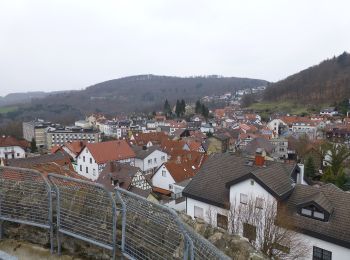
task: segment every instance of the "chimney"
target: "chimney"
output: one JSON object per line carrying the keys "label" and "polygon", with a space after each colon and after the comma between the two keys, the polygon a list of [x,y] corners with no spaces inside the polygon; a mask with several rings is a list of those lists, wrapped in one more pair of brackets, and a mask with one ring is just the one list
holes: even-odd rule
{"label": "chimney", "polygon": [[176,163],[179,164],[181,163],[181,156],[177,156],[177,158]]}
{"label": "chimney", "polygon": [[297,184],[304,184],[304,164],[298,164],[299,170],[299,172],[297,176]]}
{"label": "chimney", "polygon": [[257,148],[255,156],[255,165],[258,166],[264,166],[265,162],[265,157],[263,155],[263,149],[261,148]]}

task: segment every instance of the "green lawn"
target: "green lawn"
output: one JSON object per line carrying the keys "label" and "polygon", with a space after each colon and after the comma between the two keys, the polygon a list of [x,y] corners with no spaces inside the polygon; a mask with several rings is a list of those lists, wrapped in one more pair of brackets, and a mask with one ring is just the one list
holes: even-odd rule
{"label": "green lawn", "polygon": [[0,107],[0,114],[4,114],[10,112],[16,111],[18,108],[17,106],[7,106],[3,107]]}

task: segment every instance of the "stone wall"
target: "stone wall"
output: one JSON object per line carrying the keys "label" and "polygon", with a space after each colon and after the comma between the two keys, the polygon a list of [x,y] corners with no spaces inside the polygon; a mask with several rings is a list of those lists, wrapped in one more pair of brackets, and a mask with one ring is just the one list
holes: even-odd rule
{"label": "stone wall", "polygon": [[[12,239],[18,241],[26,241],[34,244],[39,245],[45,248],[50,248],[50,240],[49,231],[46,229],[20,224],[4,222],[4,239]],[[111,251],[93,245],[84,241],[67,236],[63,235],[62,238],[62,253],[73,256],[78,257],[85,259],[111,259]],[[55,251],[57,251],[57,240],[55,235],[54,239]],[[116,256],[121,256],[119,251]]]}
{"label": "stone wall", "polygon": [[193,219],[189,216],[183,213],[179,213],[182,220],[188,225],[194,229],[197,233],[201,235],[208,240],[213,244],[220,250],[233,259],[241,260],[245,259],[256,260],[269,259],[260,252],[254,249],[250,243],[244,238],[238,235],[234,235],[230,234],[226,231],[224,229],[213,227],[202,220],[198,219]]}

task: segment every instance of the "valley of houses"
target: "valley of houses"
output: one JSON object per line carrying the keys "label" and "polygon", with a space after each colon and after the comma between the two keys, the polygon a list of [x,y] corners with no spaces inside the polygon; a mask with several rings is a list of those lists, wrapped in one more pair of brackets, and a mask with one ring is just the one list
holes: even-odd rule
{"label": "valley of houses", "polygon": [[[163,204],[188,214],[193,218],[200,218],[212,225],[229,231],[233,230],[232,213],[237,206],[248,207],[249,201],[254,201],[254,207],[260,211],[265,211],[268,202],[276,206],[277,215],[283,207],[287,209],[287,218],[308,246],[307,259],[350,259],[350,194],[333,185],[311,180],[304,173],[304,161],[307,156],[313,156],[318,176],[322,175],[323,161],[315,152],[317,145],[324,140],[346,144],[350,142],[350,118],[339,117],[333,107],[324,109],[317,115],[306,117],[283,115],[276,115],[265,124],[259,115],[243,111],[237,107],[232,106],[212,111],[213,118],[207,120],[200,115],[194,115],[188,121],[168,119],[160,113],[149,119],[141,117],[130,118],[126,117],[107,118],[101,114],[93,114],[69,127],[65,127],[42,120],[23,123],[24,142],[11,137],[0,137],[0,151],[1,165],[35,169],[45,174],[50,172],[100,183],[112,192],[115,187],[120,187],[144,197],[153,202]],[[260,238],[256,226],[248,221],[235,231],[253,243]],[[306,136],[309,141],[302,154],[298,154],[297,144],[299,139]],[[41,154],[30,153],[30,143],[34,138]],[[281,246],[287,250],[299,250],[286,244]]]}

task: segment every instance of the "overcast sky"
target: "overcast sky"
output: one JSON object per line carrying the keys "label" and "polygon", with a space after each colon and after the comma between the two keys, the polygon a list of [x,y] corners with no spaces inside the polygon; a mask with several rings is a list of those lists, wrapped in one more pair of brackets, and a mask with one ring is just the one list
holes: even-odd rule
{"label": "overcast sky", "polygon": [[48,91],[72,89],[81,89],[96,83],[125,76],[140,74],[150,74],[182,76],[216,74],[226,76],[249,77],[276,81],[328,58],[350,50],[350,1],[290,0],[225,1],[215,0],[206,1],[178,0],[155,1],[151,0],[132,1],[82,0],[0,0],[0,82],[1,96],[11,92],[34,91],[41,90]]}

